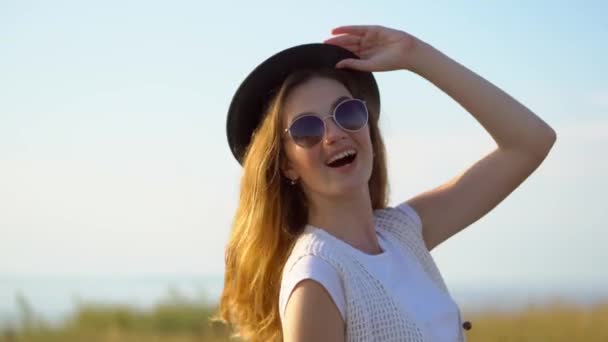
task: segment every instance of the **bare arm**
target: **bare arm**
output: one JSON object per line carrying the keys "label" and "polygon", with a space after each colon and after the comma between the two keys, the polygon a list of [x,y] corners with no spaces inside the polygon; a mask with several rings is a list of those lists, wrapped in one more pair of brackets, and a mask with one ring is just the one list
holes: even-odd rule
{"label": "bare arm", "polygon": [[499,148],[513,150],[538,160],[544,159],[556,138],[556,132],[533,112],[496,86],[428,44],[420,42],[414,52],[418,57],[413,64],[412,71],[418,74],[439,88],[452,98],[471,114],[491,136]]}
{"label": "bare arm", "polygon": [[552,128],[527,108],[500,89],[423,41],[405,32],[377,25],[350,25],[333,28],[332,33],[341,35],[332,37],[324,42],[344,47],[359,55],[360,59],[350,58],[337,63],[336,67],[370,71],[408,70],[421,76],[438,87],[468,111],[494,139],[498,147],[491,153],[483,157],[468,169],[442,185],[405,201],[417,211],[423,224],[423,236],[428,249],[430,250],[483,216],[520,185],[544,160],[556,140],[556,134]]}
{"label": "bare arm", "polygon": [[302,280],[294,289],[288,300],[285,311],[285,317],[283,323],[283,337],[285,342],[323,341],[344,341],[344,323],[339,311],[335,304],[328,293],[322,285],[315,281],[310,279]]}
{"label": "bare arm", "polygon": [[542,163],[556,140],[556,134],[552,128],[527,108],[497,87],[426,43],[420,43],[415,49],[412,67],[412,71],[422,76],[442,90],[456,101],[472,115],[491,136],[497,144],[497,149],[482,158],[468,169],[436,188],[418,195],[407,201],[419,214],[423,223],[423,236],[428,249],[430,250],[483,216],[498,204],[515,189]]}

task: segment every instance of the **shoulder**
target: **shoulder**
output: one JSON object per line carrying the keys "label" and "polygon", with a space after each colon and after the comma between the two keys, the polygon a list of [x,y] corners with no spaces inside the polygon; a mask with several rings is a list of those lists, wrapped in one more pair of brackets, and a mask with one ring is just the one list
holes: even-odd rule
{"label": "shoulder", "polygon": [[285,340],[343,340],[345,299],[341,279],[337,271],[328,263],[318,256],[312,255],[305,255],[298,258],[296,262],[289,268],[284,270],[281,282],[279,298],[279,309]]}
{"label": "shoulder", "polygon": [[300,282],[294,289],[285,312],[285,317],[282,321],[283,335],[285,341],[315,341],[319,340],[344,341],[344,336],[345,326],[344,321],[325,288],[315,280],[307,279]]}
{"label": "shoulder", "polygon": [[375,210],[374,213],[375,218],[378,224],[378,227],[393,233],[399,232],[403,232],[404,229],[412,231],[418,235],[422,235],[422,223],[420,217],[414,208],[410,206],[407,202],[403,202],[393,207],[388,207]]}
{"label": "shoulder", "polygon": [[306,280],[312,280],[322,288],[330,300],[343,318],[344,316],[345,306],[344,289],[340,275],[334,267],[320,257],[313,255],[306,255],[298,257],[288,268],[286,267],[282,274],[279,298],[279,308],[282,319],[285,315],[286,307],[297,287]]}

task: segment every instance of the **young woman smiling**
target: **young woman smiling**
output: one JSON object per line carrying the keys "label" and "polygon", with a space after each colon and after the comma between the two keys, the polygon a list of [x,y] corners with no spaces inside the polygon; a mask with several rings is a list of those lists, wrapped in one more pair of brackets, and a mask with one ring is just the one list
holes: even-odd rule
{"label": "young woman smiling", "polygon": [[[331,31],[335,36],[320,44],[305,44],[286,49],[270,57],[251,72],[235,93],[228,112],[227,133],[231,151],[243,168],[239,202],[226,252],[225,282],[217,318],[232,325],[237,335],[255,341],[465,341],[464,329],[470,329],[470,322],[463,322],[458,306],[452,299],[430,254],[431,250],[485,215],[522,183],[545,159],[556,139],[555,131],[524,106],[490,83],[445,55],[429,44],[405,32],[380,26],[342,26]],[[380,98],[372,72],[407,70],[427,79],[464,107],[496,141],[497,148],[451,180],[392,207],[387,205],[388,188],[385,149],[379,128]]]}

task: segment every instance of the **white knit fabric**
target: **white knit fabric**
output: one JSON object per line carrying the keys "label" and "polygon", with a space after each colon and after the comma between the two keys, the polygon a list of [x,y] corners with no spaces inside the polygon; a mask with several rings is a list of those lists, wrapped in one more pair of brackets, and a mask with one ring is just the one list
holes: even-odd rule
{"label": "white knit fabric", "polygon": [[[419,326],[432,342],[450,342],[457,341],[460,331],[458,306],[454,300],[433,282],[413,255],[393,241],[380,230],[376,230],[376,235],[383,252],[372,255],[354,249],[358,260],[375,278],[379,280],[387,291],[395,300],[399,307],[412,313]],[[279,301],[279,312],[283,321],[288,300],[292,291],[302,280],[311,279],[322,285],[328,293],[338,309],[343,320],[346,321],[346,306],[344,288],[338,272],[328,263],[321,258],[313,255],[300,257],[283,276]],[[320,234],[322,238],[332,239],[348,248],[352,247],[324,230],[308,224],[305,229],[315,234]],[[400,204],[397,208],[416,218],[416,213],[408,206]]]}
{"label": "white knit fabric", "polygon": [[[301,260],[313,256],[321,259],[339,275],[340,286],[344,294],[343,303],[339,302],[337,306],[346,308],[340,312],[346,319],[346,341],[420,341],[429,342],[433,340],[414,312],[403,309],[384,283],[377,278],[357,257],[361,252],[323,231],[307,227],[296,243],[283,271],[284,276]],[[379,235],[386,237],[416,258],[428,276],[438,288],[449,296],[448,290],[435,264],[422,239],[421,225],[418,216],[391,207],[374,211],[375,224]],[[281,285],[280,304],[284,306],[293,286],[288,277],[284,277]],[[464,335],[459,329],[457,341],[465,341]],[[461,326],[460,312],[458,312],[458,327]]]}

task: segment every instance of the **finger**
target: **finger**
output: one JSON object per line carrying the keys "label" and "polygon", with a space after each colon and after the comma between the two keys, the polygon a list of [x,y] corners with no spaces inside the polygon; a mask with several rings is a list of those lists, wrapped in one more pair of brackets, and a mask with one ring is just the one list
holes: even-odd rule
{"label": "finger", "polygon": [[344,45],[350,45],[359,44],[361,40],[360,36],[351,35],[349,34],[339,36],[330,38],[325,40],[324,43],[332,44],[341,46]]}
{"label": "finger", "polygon": [[361,36],[371,29],[371,26],[367,25],[348,25],[346,26],[342,26],[334,28],[331,32],[333,34],[341,34],[346,33]]}
{"label": "finger", "polygon": [[364,71],[371,71],[369,63],[366,61],[358,59],[344,59],[337,63],[335,67],[338,68],[347,68],[359,70]]}

